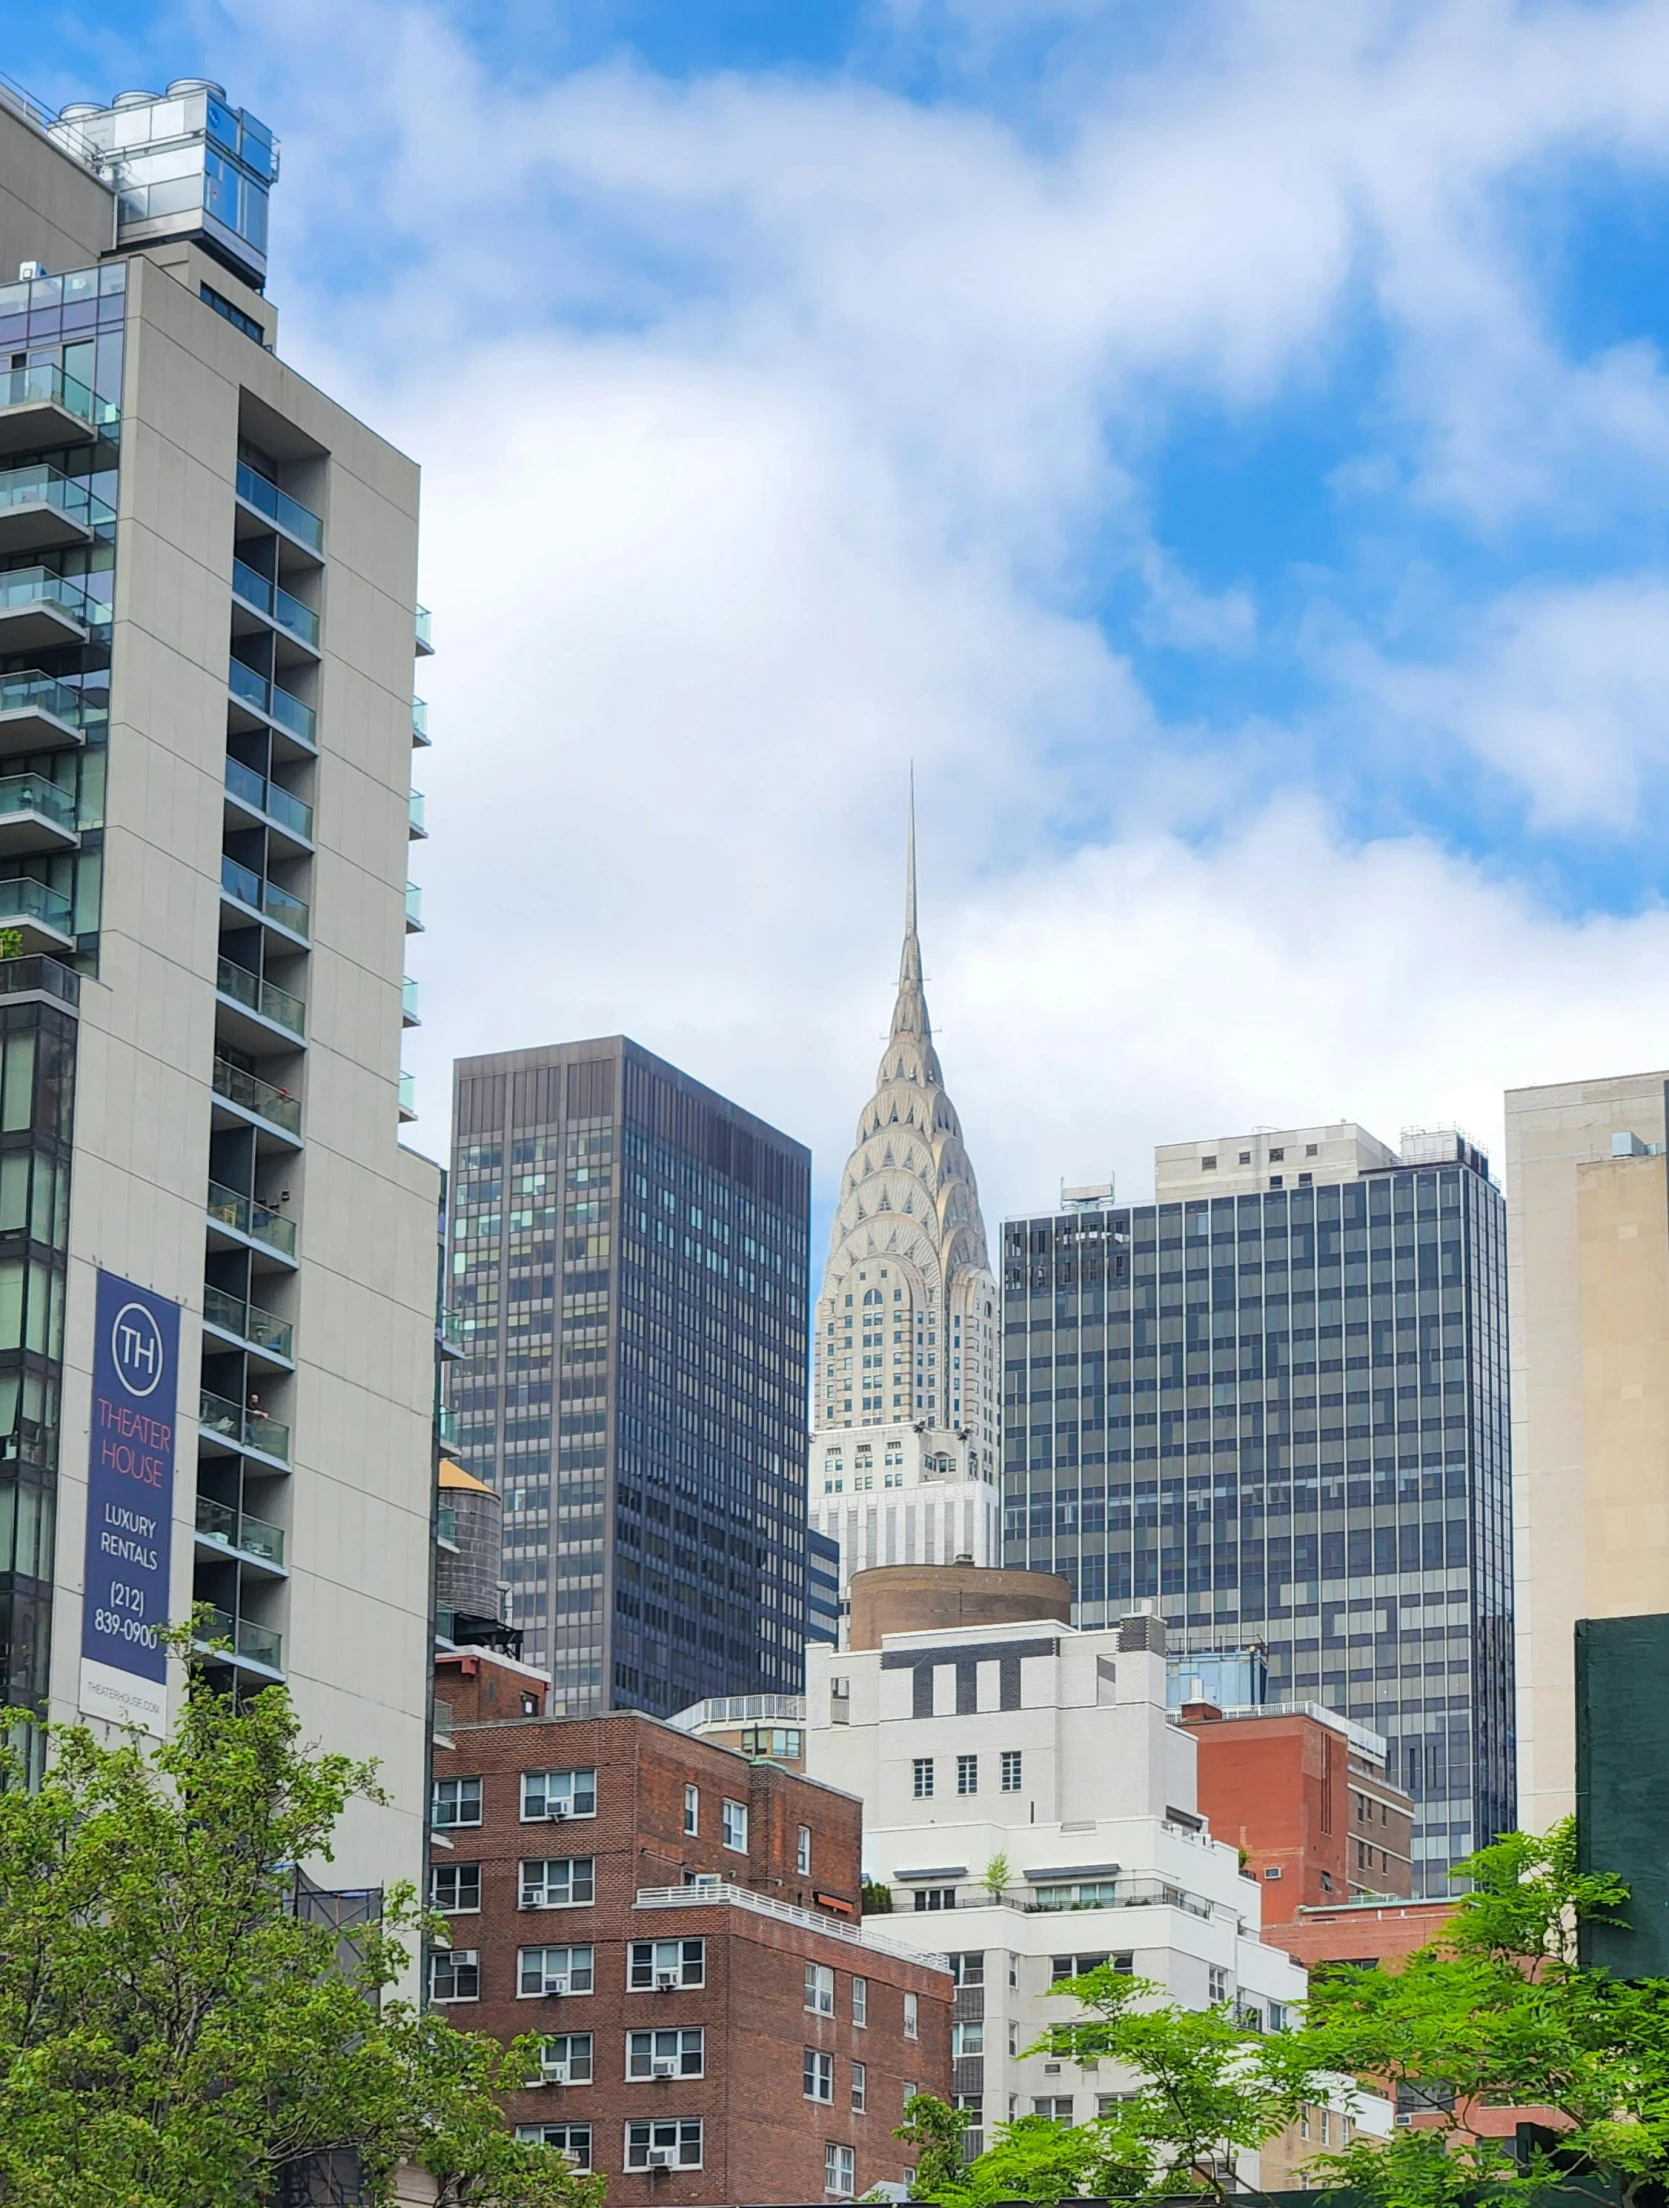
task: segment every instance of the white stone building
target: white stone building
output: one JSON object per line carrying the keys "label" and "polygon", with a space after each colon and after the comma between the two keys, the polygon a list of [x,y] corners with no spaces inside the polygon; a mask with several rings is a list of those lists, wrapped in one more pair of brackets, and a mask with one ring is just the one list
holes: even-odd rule
{"label": "white stone building", "polygon": [[904,941],[889,1040],[844,1173],[816,1318],[813,1435],[809,1472],[811,1525],[840,1544],[842,1598],[853,1571],[890,1563],[998,1562],[1001,1536],[998,1368],[1001,1315],[974,1175],[932,1040],[916,922],[914,822],[912,800]]}
{"label": "white stone building", "polygon": [[1284,1953],[1260,1940],[1260,1887],[1240,1872],[1237,1849],[1213,1840],[1196,1808],[1194,1739],[1167,1716],[1163,1623],[1137,1615],[1095,1632],[1052,1621],[882,1633],[875,1648],[808,1648],[806,1772],[858,1795],[865,1804],[865,1875],[893,1891],[892,1935],[950,1955],[958,1979],[953,2084],[979,2144],[1000,2121],[1033,2111],[1085,2122],[1127,2082],[1112,2064],[1083,2067],[1024,2050],[1077,2011],[1049,1988],[1097,1960],[1153,1981],[1187,2007],[1231,1999],[1244,2019],[1263,2029],[1281,2029],[1305,1994],[1305,1973]]}

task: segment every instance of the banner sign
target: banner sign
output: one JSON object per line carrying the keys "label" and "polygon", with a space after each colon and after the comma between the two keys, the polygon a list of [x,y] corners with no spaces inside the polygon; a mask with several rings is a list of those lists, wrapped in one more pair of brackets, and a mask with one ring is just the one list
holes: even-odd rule
{"label": "banner sign", "polygon": [[79,1707],[85,1714],[162,1734],[166,1723],[166,1653],[155,1637],[155,1628],[168,1623],[178,1383],[179,1305],[100,1269],[94,1347]]}

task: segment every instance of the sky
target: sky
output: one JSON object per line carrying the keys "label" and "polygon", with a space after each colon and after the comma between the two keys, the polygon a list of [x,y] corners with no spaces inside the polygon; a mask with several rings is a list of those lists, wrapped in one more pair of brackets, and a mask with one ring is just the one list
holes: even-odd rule
{"label": "sky", "polygon": [[50,103],[207,74],[282,137],[271,280],[284,356],[422,462],[423,582],[439,650],[419,667],[435,745],[415,757],[432,833],[414,852],[428,932],[411,944],[424,1021],[406,1040],[421,1116],[408,1138],[444,1156],[451,1057],[621,1030],[813,1146],[820,1227],[884,1038],[899,950],[907,777],[915,765],[928,999],[991,1227],[1080,1181],[1148,1194],[1153,1143],[1353,1117],[1393,1143],[1405,1125],[1463,1124],[1499,1157],[1503,1089],[1669,1062],[1663,862],[1669,782],[1669,0],[328,0],[124,0],[119,8],[0,0],[8,73]]}

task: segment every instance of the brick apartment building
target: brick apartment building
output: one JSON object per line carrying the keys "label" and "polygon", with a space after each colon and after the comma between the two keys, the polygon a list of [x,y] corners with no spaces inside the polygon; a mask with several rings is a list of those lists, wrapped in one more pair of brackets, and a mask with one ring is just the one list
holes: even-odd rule
{"label": "brick apartment building", "polygon": [[607,2177],[614,2204],[790,2203],[855,2197],[879,2182],[905,2182],[914,2157],[892,2134],[913,2089],[949,2098],[952,1981],[949,1969],[867,1931],[860,1922],[861,1804],[847,1794],[629,1712],[574,1719],[512,1716],[473,1721],[466,1713],[491,1690],[496,1705],[535,1689],[497,1673],[501,1660],[472,1650],[473,1671],[446,1664],[452,1719],[435,1749],[431,1902],[449,1921],[452,1946],[431,1955],[430,1996],[461,2028],[544,2037],[546,2081],[510,2098],[515,2125]]}
{"label": "brick apartment building", "polygon": [[1244,1849],[1247,1872],[1261,1883],[1263,1935],[1307,1962],[1283,1935],[1303,1911],[1367,1897],[1407,1897],[1412,1891],[1413,1803],[1386,1775],[1386,1744],[1378,1735],[1316,1704],[1223,1711],[1206,1701],[1184,1703],[1178,1716],[1198,1740],[1198,1805],[1215,1837]]}

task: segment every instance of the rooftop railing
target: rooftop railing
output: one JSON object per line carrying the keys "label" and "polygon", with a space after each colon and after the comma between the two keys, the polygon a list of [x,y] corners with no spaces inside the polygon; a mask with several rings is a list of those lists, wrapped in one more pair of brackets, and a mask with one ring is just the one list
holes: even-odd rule
{"label": "rooftop railing", "polygon": [[803,1908],[715,1879],[704,1879],[688,1886],[637,1889],[635,1907],[649,1909],[729,1905],[802,1927],[854,1945],[866,1947],[949,1973],[948,1955],[921,1951],[870,1931],[866,1924]]}

